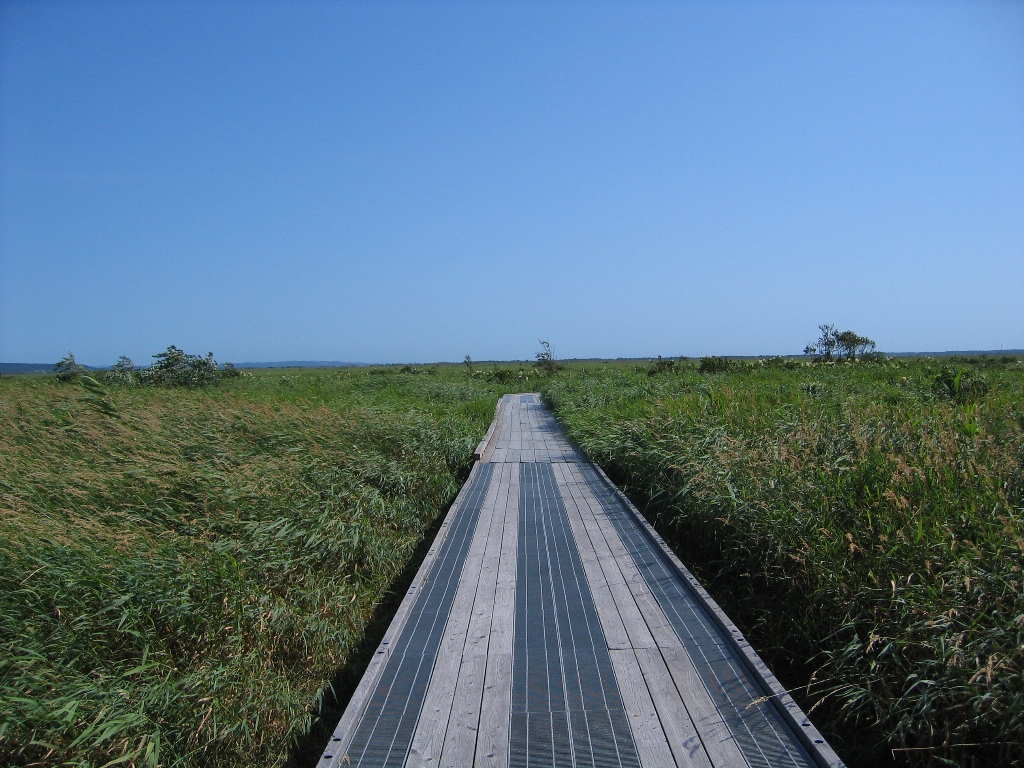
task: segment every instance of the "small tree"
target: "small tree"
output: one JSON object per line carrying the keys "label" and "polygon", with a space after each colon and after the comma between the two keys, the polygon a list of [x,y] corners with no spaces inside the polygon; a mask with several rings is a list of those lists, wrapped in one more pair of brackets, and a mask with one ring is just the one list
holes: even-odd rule
{"label": "small tree", "polygon": [[540,340],[541,350],[535,354],[536,359],[534,366],[549,375],[553,374],[563,367],[556,362],[554,351],[549,342],[544,340]]}
{"label": "small tree", "polygon": [[717,374],[727,372],[736,368],[737,364],[733,361],[721,356],[705,356],[700,359],[698,370],[701,373]]}
{"label": "small tree", "polygon": [[853,360],[867,352],[875,351],[875,342],[869,338],[861,336],[855,332],[848,330],[836,333],[836,343],[841,355],[845,355],[846,359]]}
{"label": "small tree", "polygon": [[648,368],[647,373],[648,376],[654,376],[663,373],[671,372],[675,370],[676,360],[670,358],[666,359],[659,355],[657,361],[652,361],[652,365]]}
{"label": "small tree", "polygon": [[820,335],[817,341],[806,346],[802,353],[806,355],[816,355],[816,361],[831,361],[837,358],[851,360],[863,355],[873,353],[876,345],[874,341],[849,330],[839,332],[834,324],[823,324],[819,326]]}
{"label": "small tree", "polygon": [[109,382],[113,384],[118,384],[126,386],[132,386],[138,383],[138,377],[136,367],[131,359],[122,355],[105,378]]}
{"label": "small tree", "polygon": [[163,352],[154,355],[155,362],[148,370],[140,372],[145,383],[149,383],[170,386],[202,387],[218,382],[221,377],[221,372],[211,352],[205,357],[187,354],[172,344]]}
{"label": "small tree", "polygon": [[61,382],[72,382],[77,380],[86,370],[84,367],[77,363],[73,354],[70,350],[66,357],[57,362],[54,366],[54,370],[56,373],[56,379]]}
{"label": "small tree", "polygon": [[826,361],[832,361],[837,344],[837,331],[834,324],[823,324],[819,326],[820,335],[815,345],[811,348],[815,350],[819,358]]}

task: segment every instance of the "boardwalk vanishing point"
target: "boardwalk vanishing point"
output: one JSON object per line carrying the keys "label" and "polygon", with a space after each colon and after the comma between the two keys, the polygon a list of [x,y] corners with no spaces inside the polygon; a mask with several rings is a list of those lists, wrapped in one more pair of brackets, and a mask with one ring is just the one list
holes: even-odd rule
{"label": "boardwalk vanishing point", "polygon": [[506,768],[578,766],[760,768],[844,765],[711,597],[609,479],[575,450],[535,393],[502,397],[493,424],[476,454],[476,462],[316,768],[407,766],[492,766]]}

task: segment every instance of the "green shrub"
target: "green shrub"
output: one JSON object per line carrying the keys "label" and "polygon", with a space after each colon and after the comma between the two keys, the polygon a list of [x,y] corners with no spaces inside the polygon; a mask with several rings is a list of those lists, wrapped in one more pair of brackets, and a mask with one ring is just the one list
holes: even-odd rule
{"label": "green shrub", "polygon": [[207,386],[217,383],[221,380],[221,372],[211,352],[205,357],[188,354],[171,344],[164,352],[154,355],[155,363],[148,368],[138,372],[141,383],[164,386],[193,388]]}
{"label": "green shrub", "polygon": [[700,358],[699,367],[698,369],[700,373],[714,374],[723,373],[731,370],[735,370],[738,366],[736,362],[720,356],[709,356]]}
{"label": "green shrub", "polygon": [[675,371],[676,367],[676,360],[670,358],[668,359],[663,358],[659,355],[658,359],[652,363],[650,367],[646,370],[647,376],[654,376]]}
{"label": "green shrub", "polygon": [[990,388],[988,384],[980,374],[972,371],[957,367],[944,366],[934,379],[933,388],[936,395],[959,403],[973,402],[981,399],[987,394]]}
{"label": "green shrub", "polygon": [[64,383],[75,382],[86,370],[84,367],[77,363],[73,353],[69,351],[66,357],[57,362],[54,366],[57,381]]}

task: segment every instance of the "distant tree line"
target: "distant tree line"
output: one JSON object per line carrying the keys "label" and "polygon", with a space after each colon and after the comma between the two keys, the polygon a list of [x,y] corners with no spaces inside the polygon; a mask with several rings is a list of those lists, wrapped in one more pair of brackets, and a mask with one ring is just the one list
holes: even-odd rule
{"label": "distant tree line", "polygon": [[[96,377],[106,383],[124,386],[157,386],[197,388],[213,385],[224,379],[240,376],[241,372],[230,363],[219,365],[214,359],[212,352],[204,356],[188,354],[172,344],[164,351],[153,356],[155,361],[150,367],[138,367],[127,356],[121,356],[118,361],[110,370],[99,373]],[[72,382],[88,375],[87,369],[77,363],[73,353],[69,351],[68,355],[54,365],[57,381]]]}

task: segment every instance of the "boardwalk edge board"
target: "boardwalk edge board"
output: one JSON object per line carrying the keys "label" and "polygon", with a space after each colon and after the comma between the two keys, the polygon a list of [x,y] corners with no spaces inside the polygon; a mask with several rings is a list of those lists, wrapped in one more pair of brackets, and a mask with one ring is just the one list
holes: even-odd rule
{"label": "boardwalk edge board", "polygon": [[473,454],[473,460],[478,462],[483,460],[487,449],[497,425],[500,423],[505,401],[505,397],[501,397],[495,407],[495,415],[484,437],[475,450]]}
{"label": "boardwalk edge board", "polygon": [[770,693],[770,700],[810,754],[822,768],[846,768],[843,762],[785,688],[781,684],[724,611],[671,549],[650,523],[621,490],[610,479],[601,467],[591,462],[601,478],[615,496],[622,502],[645,533],[682,577],[685,583],[719,628],[757,681]]}
{"label": "boardwalk edge board", "polygon": [[495,426],[498,422],[498,416],[501,406],[502,399],[499,399],[498,403],[495,408],[495,416],[490,424],[484,437],[478,445],[473,454],[473,461],[480,461],[483,457],[484,453],[494,431]]}
{"label": "boardwalk edge board", "polygon": [[360,719],[364,713],[371,694],[379,681],[390,653],[390,647],[401,634],[417,597],[419,588],[424,583],[451,528],[454,520],[463,505],[481,465],[475,462],[469,476],[452,503],[438,532],[405,595],[393,619],[365,671],[328,743],[322,762],[326,759],[328,768],[347,765],[347,751]]}

